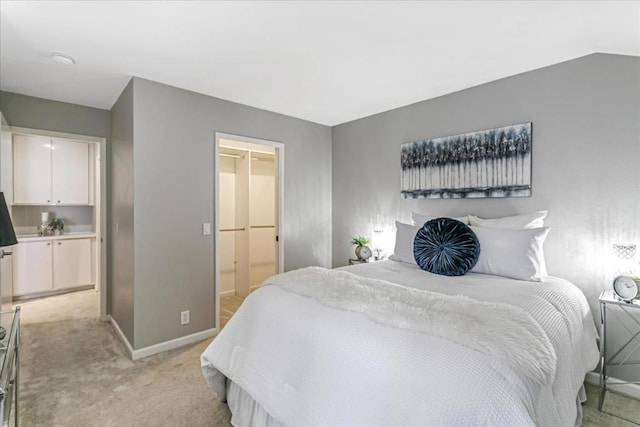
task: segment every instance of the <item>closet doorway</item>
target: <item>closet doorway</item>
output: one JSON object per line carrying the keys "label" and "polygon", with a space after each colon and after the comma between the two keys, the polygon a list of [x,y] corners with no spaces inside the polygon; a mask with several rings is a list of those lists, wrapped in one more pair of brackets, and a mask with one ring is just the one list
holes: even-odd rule
{"label": "closet doorway", "polygon": [[244,298],[254,289],[258,287],[269,277],[283,271],[283,244],[280,234],[282,219],[283,196],[282,189],[284,147],[282,143],[226,134],[216,133],[215,150],[216,173],[215,198],[215,252],[217,308],[219,313],[219,297],[233,295]]}

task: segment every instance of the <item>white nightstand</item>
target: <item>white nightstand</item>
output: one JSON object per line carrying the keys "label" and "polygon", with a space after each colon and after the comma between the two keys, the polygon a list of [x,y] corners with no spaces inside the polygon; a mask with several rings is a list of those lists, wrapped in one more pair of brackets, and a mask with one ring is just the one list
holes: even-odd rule
{"label": "white nightstand", "polygon": [[[598,410],[602,411],[608,379],[608,367],[615,366],[640,365],[640,360],[636,359],[630,360],[634,353],[640,356],[640,322],[637,316],[640,316],[640,301],[636,300],[630,303],[621,300],[616,297],[612,290],[604,290],[599,297],[600,309],[600,363],[601,367]],[[608,353],[606,347],[607,330],[608,316],[617,319],[616,326],[622,327],[628,331],[632,338],[627,341],[618,349],[609,349]],[[614,384],[639,384],[639,382],[616,381]],[[625,354],[623,352],[632,343],[638,344]],[[632,320],[625,322],[620,320],[624,317]],[[621,418],[625,418],[615,414],[610,414]],[[627,325],[632,323],[632,329]],[[614,324],[609,325],[611,328]]]}

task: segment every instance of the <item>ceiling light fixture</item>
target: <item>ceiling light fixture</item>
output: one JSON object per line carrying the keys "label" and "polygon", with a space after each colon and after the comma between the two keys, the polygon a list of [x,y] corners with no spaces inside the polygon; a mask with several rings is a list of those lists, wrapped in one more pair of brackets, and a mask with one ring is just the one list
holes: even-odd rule
{"label": "ceiling light fixture", "polygon": [[53,53],[51,56],[52,61],[58,64],[67,65],[71,65],[75,64],[75,60],[70,56],[62,53]]}

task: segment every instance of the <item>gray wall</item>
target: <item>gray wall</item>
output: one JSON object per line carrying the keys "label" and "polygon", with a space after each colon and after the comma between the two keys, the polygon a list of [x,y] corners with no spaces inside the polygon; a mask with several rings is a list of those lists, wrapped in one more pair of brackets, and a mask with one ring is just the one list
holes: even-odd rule
{"label": "gray wall", "polygon": [[78,134],[105,138],[109,141],[110,135],[110,111],[56,101],[49,100],[8,92],[0,91],[0,108],[10,126],[22,127],[45,130]]}
{"label": "gray wall", "polygon": [[[105,163],[106,168],[107,183],[110,179],[110,164],[109,160],[111,129],[111,114],[109,110],[105,110],[38,98],[4,91],[0,91],[0,109],[10,126],[21,127],[105,138],[107,142],[106,147],[107,158]],[[109,293],[110,285],[110,278],[107,274],[107,293]],[[110,203],[109,195],[107,193],[107,210],[109,209]],[[107,307],[107,313],[111,312],[108,302]],[[111,261],[107,255],[107,265]],[[107,245],[107,254],[110,250]],[[108,295],[107,301],[111,300]]]}
{"label": "gray wall", "polygon": [[133,140],[134,136],[133,79],[125,88],[111,110],[112,119],[111,162],[112,173],[108,189],[111,200],[111,208],[108,220],[110,233],[111,263],[108,271],[111,278],[111,314],[130,343],[134,343],[134,183],[133,179],[134,169],[134,151]]}
{"label": "gray wall", "polygon": [[[141,348],[214,327],[215,311],[214,266],[214,236],[202,236],[202,222],[214,222],[214,133],[222,132],[283,142],[285,146],[284,221],[281,233],[285,250],[285,270],[312,265],[331,266],[331,128],[324,126],[164,85],[138,78],[133,78],[133,131],[135,212],[134,225],[134,266],[135,274],[134,297],[134,348]],[[182,327],[179,322],[181,310],[190,310],[190,324]],[[119,190],[113,190],[114,202]],[[114,124],[119,120],[114,116]]]}
{"label": "gray wall", "polygon": [[[629,241],[640,244],[640,202],[640,175],[638,168],[640,157],[640,58],[612,55],[596,54],[504,79],[341,125],[333,128],[333,266],[345,265],[353,250],[348,241],[356,234],[374,235],[373,229],[380,227],[392,233],[394,219],[410,222],[410,210],[437,215],[462,215],[470,213],[485,217],[496,217],[544,209],[549,209],[547,224],[552,228],[544,246],[549,273],[570,280],[584,290],[593,310],[597,314],[597,298],[601,290],[610,286],[613,273],[610,258],[612,243]],[[455,134],[529,121],[533,122],[533,195],[527,198],[448,200],[405,200],[400,197],[400,145],[405,142]]]}

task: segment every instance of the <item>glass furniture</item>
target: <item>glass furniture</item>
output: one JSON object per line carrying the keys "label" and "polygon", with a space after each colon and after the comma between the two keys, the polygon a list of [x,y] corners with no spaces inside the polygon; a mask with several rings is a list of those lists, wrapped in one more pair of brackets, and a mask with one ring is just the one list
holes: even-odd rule
{"label": "glass furniture", "polygon": [[[3,426],[19,426],[19,408],[18,404],[19,390],[19,352],[20,330],[20,307],[16,307],[13,311],[0,312],[0,325],[3,329],[5,334],[0,340],[0,417]],[[0,330],[0,336],[2,336],[2,330]]]}
{"label": "glass furniture", "polygon": [[[635,384],[640,384],[640,381],[610,381],[608,369],[630,365],[640,365],[640,360],[632,358],[632,356],[638,357],[638,350],[640,350],[640,317],[640,301],[624,302],[614,295],[613,290],[609,289],[603,291],[599,297],[600,311],[600,384],[598,410],[632,422],[638,422],[602,410],[608,385]],[[611,323],[611,319],[616,319],[615,326],[624,328],[632,336],[618,348],[607,348],[607,323]]]}

